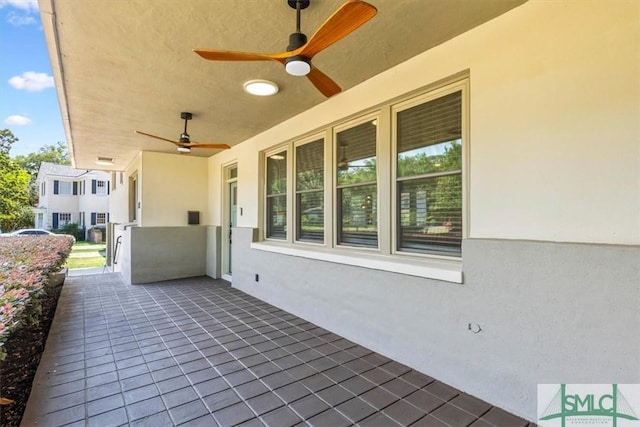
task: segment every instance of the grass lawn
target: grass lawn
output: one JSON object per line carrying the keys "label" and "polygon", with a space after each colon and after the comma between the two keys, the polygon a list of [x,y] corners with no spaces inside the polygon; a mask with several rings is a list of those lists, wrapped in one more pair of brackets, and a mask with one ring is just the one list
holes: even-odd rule
{"label": "grass lawn", "polygon": [[72,248],[71,254],[67,260],[67,265],[69,269],[96,267],[103,267],[105,262],[105,258],[101,256],[98,252],[105,249],[105,244],[97,244],[89,242],[76,242]]}
{"label": "grass lawn", "polygon": [[94,267],[103,267],[105,262],[104,258],[100,256],[96,257],[68,258],[67,263],[68,268],[71,269],[85,268]]}

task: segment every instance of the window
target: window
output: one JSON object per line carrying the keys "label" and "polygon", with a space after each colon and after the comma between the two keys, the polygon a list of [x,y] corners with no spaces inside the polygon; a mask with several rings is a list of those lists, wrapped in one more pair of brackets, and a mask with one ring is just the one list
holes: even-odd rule
{"label": "window", "polygon": [[462,141],[461,130],[462,94],[461,90],[396,112],[396,172],[396,185],[397,251],[415,251],[460,254],[462,235]]}
{"label": "window", "polygon": [[73,187],[72,182],[68,181],[57,181],[58,183],[58,192],[55,194],[66,195],[72,195],[73,193]]}
{"label": "window", "polygon": [[266,237],[270,238],[286,240],[287,236],[286,232],[287,218],[287,151],[282,151],[267,156],[266,167],[267,165],[266,212],[267,220]]}
{"label": "window", "polygon": [[106,195],[107,193],[107,181],[101,180],[97,180],[96,183],[96,191],[95,193],[99,195]]}
{"label": "window", "polygon": [[337,193],[337,228],[338,244],[357,246],[378,247],[377,188],[376,143],[377,126],[375,121],[367,121],[354,127],[337,133],[336,137],[337,155],[336,171]]}
{"label": "window", "polygon": [[137,173],[129,177],[129,221],[133,222],[137,220],[137,213],[139,208],[138,191],[138,186]]}
{"label": "window", "polygon": [[71,213],[59,213],[58,216],[58,228],[60,228],[66,225],[71,223]]}
{"label": "window", "polygon": [[318,242],[322,243],[324,239],[324,140],[320,139],[312,142],[297,146],[296,151],[296,235],[298,241]]}
{"label": "window", "polygon": [[[460,258],[464,232],[465,148],[467,92],[468,83],[465,79],[397,103],[384,105],[353,121],[325,129],[321,138],[310,136],[304,140],[289,142],[287,146],[265,153],[266,184],[265,213],[265,238],[283,240],[294,245],[300,243],[315,243],[324,247],[345,249],[328,256],[367,257],[370,252],[395,258],[391,262],[404,264],[435,255],[439,257]],[[280,250],[278,245],[264,245],[265,250]],[[437,276],[456,277],[453,281],[462,279],[460,274]],[[294,218],[293,224],[287,225],[287,217]],[[435,274],[425,268],[425,275]]]}
{"label": "window", "polygon": [[106,213],[97,213],[96,218],[96,224],[106,224],[107,220],[106,219]]}

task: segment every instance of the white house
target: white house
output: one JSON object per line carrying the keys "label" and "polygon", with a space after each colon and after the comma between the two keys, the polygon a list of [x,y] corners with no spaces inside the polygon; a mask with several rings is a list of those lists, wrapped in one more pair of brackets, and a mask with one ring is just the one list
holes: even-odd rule
{"label": "white house", "polygon": [[[344,87],[342,92],[326,99],[304,78],[288,76],[279,62],[207,62],[190,50],[202,47],[262,52],[282,51],[293,15],[285,2],[162,2],[61,2],[39,1],[67,134],[76,167],[91,167],[99,157],[111,158],[117,182],[110,207],[114,235],[121,243],[116,269],[129,284],[208,274],[229,279],[233,286],[532,421],[536,419],[536,392],[538,383],[640,383],[640,2],[621,0],[408,1],[371,0],[379,14],[312,60]],[[177,140],[184,125],[178,114],[193,111],[190,132],[194,140],[229,143],[229,151],[193,148],[190,154],[178,154],[171,143],[134,134],[134,129]],[[343,1],[311,1],[302,23],[311,34]],[[242,82],[257,78],[275,81],[282,90],[272,97],[252,97],[242,91]]]}
{"label": "white house", "polygon": [[105,226],[109,220],[109,173],[95,170],[81,170],[68,166],[42,162],[36,180],[39,198],[38,205],[34,210],[35,216],[35,227],[51,230],[59,229],[68,224],[74,223],[87,230],[94,226]]}

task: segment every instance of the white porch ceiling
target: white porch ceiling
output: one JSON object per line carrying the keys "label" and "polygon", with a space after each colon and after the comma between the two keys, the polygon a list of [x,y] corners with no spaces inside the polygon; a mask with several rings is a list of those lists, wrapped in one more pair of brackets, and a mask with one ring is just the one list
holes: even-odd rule
{"label": "white porch ceiling", "polygon": [[[40,0],[43,25],[50,52],[68,142],[77,168],[106,168],[94,164],[98,156],[116,158],[113,170],[123,170],[139,151],[177,152],[172,144],[133,134],[138,130],[176,140],[183,128],[180,111],[191,111],[194,116],[188,127],[193,141],[237,144],[326,100],[306,78],[289,76],[277,62],[208,62],[192,52],[192,48],[205,48],[265,52],[286,51],[289,34],[295,31],[295,11],[288,6],[286,0],[63,0]],[[316,56],[312,63],[346,90],[412,57],[487,21],[521,4],[527,0],[368,0],[379,10],[376,16],[353,33]],[[344,0],[311,0],[310,6],[302,12],[301,30],[309,36],[342,4]],[[270,79],[280,85],[280,93],[271,97],[254,97],[243,92],[242,84],[249,79]],[[206,157],[216,154],[217,150],[195,149],[189,155]]]}

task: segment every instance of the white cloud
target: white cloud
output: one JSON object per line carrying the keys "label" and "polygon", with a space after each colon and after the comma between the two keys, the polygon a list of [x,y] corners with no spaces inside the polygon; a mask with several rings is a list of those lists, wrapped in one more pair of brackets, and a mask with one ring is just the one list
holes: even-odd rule
{"label": "white cloud", "polygon": [[27,125],[31,123],[31,119],[25,116],[17,115],[11,115],[6,118],[5,118],[4,122],[6,125],[23,126]]}
{"label": "white cloud", "polygon": [[8,81],[11,86],[19,90],[25,90],[29,92],[34,92],[41,91],[47,88],[54,87],[54,82],[53,77],[45,73],[39,73],[32,71],[22,72],[23,75],[11,77]]}
{"label": "white cloud", "polygon": [[36,25],[38,22],[34,17],[27,15],[20,15],[12,12],[8,14],[7,21],[8,23],[16,27],[32,25]]}
{"label": "white cloud", "polygon": [[15,8],[25,11],[29,13],[34,13],[39,11],[38,2],[37,0],[0,0],[0,8],[7,6],[12,6]]}

